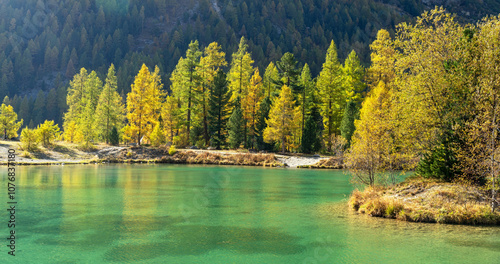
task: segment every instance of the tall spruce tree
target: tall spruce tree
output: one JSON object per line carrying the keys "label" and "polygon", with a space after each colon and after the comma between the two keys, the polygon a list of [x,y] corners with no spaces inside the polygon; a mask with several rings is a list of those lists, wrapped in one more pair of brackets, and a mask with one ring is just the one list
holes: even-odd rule
{"label": "tall spruce tree", "polygon": [[213,83],[210,90],[210,95],[208,116],[211,139],[212,144],[216,149],[220,149],[225,143],[227,122],[229,114],[229,107],[228,107],[231,94],[228,89],[226,75],[222,70],[218,70]]}
{"label": "tall spruce tree", "polygon": [[304,131],[301,143],[301,149],[303,153],[313,153],[319,151],[321,148],[320,131],[321,133],[321,117],[318,109],[315,105],[311,109],[310,113],[307,117],[306,123],[305,124]]}
{"label": "tall spruce tree", "polygon": [[171,76],[172,90],[175,97],[178,98],[181,103],[182,110],[186,116],[185,123],[185,131],[184,144],[190,145],[191,141],[190,138],[192,124],[193,112],[195,96],[196,96],[195,91],[196,87],[198,87],[201,80],[198,69],[200,65],[200,58],[202,54],[200,50],[198,41],[193,41],[189,44],[189,48],[186,52],[186,57],[180,59],[174,71]]}
{"label": "tall spruce tree", "polygon": [[225,59],[225,53],[221,49],[220,45],[216,42],[212,42],[205,48],[204,53],[200,60],[200,65],[198,69],[197,69],[200,73],[201,80],[200,85],[197,90],[198,97],[196,101],[201,107],[201,111],[198,112],[202,115],[200,119],[201,119],[203,127],[203,136],[205,141],[205,145],[208,145],[210,137],[209,135],[208,110],[209,98],[210,94],[209,89],[213,84],[215,78],[220,67],[226,66],[227,62]]}
{"label": "tall spruce tree", "polygon": [[243,113],[241,109],[239,101],[236,101],[236,105],[229,119],[228,124],[228,139],[229,147],[233,149],[235,149],[239,147],[243,141],[244,139],[243,132],[244,134],[244,122]]}
{"label": "tall spruce tree", "polygon": [[343,117],[341,123],[340,129],[341,133],[341,136],[346,139],[347,143],[346,148],[350,148],[351,139],[355,129],[354,121],[359,118],[359,108],[357,104],[353,101],[349,101],[346,105],[344,111]]}

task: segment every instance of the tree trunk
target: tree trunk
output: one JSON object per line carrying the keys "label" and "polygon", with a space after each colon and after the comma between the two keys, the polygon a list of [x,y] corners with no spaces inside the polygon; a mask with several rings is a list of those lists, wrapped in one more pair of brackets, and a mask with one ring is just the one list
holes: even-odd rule
{"label": "tree trunk", "polygon": [[497,123],[497,118],[496,116],[497,112],[498,104],[496,96],[494,98],[495,105],[493,111],[493,115],[491,141],[490,152],[491,168],[490,168],[492,184],[492,198],[491,204],[492,212],[494,212],[496,208],[496,196],[495,183],[496,179],[495,168],[495,161],[494,157],[495,149],[495,143],[497,126],[496,121]]}
{"label": "tree trunk", "polygon": [[209,144],[209,137],[208,128],[207,113],[206,109],[205,98],[203,98],[203,119],[204,135],[205,143],[207,147]]}
{"label": "tree trunk", "polygon": [[[328,124],[328,134],[327,143],[328,141],[327,147],[328,151],[331,151],[332,149],[331,134],[332,136],[332,119],[333,117],[331,113],[328,113],[329,117]],[[331,111],[332,103],[330,98],[329,103],[328,110],[329,112]]]}
{"label": "tree trunk", "polygon": [[190,144],[190,130],[191,112],[191,86],[189,90],[188,101],[188,105],[187,122],[187,142],[186,140],[188,147]]}

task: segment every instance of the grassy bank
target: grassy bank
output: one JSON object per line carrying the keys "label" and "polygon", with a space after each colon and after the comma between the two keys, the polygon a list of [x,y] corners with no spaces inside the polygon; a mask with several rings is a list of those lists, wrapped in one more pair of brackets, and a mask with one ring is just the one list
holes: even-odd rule
{"label": "grassy bank", "polygon": [[7,157],[9,149],[14,149],[17,155],[15,159],[17,165],[44,165],[77,164],[114,163],[161,163],[184,164],[204,164],[227,165],[256,166],[275,167],[283,165],[274,154],[243,153],[236,151],[227,152],[229,151],[181,150],[170,153],[168,149],[164,147],[134,146],[111,146],[103,144],[99,144],[93,145],[91,149],[84,150],[77,144],[63,142],[59,142],[47,148],[40,146],[36,151],[28,152],[22,149],[19,141],[10,141],[2,140],[0,143],[0,165],[7,165]]}
{"label": "grassy bank", "polygon": [[[276,158],[274,154],[251,154],[247,153],[223,154],[208,152],[180,151],[170,156],[166,151],[162,151],[159,149],[149,149],[153,152],[164,152],[151,155],[146,154],[145,148],[136,148],[135,150],[140,149],[140,155],[132,149],[125,149],[121,151],[127,154],[118,154],[117,156],[105,157],[99,160],[99,162],[122,163],[142,163],[144,162],[178,164],[202,164],[225,165],[256,166],[273,167],[284,166]],[[148,159],[144,159],[144,156],[149,157]]]}
{"label": "grassy bank", "polygon": [[357,212],[376,217],[392,218],[405,221],[454,224],[483,225],[500,225],[500,211],[492,212],[487,199],[487,193],[475,186],[465,186],[460,184],[431,181],[419,178],[415,178],[394,186],[388,187],[367,187],[364,191],[355,190],[352,194],[349,200],[349,207]]}

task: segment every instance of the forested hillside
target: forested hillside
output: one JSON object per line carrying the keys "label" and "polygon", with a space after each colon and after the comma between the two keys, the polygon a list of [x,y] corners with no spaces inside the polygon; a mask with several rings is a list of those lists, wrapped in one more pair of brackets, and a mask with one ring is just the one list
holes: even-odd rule
{"label": "forested hillside", "polygon": [[369,64],[369,43],[375,38],[377,30],[385,28],[392,32],[397,23],[410,19],[427,7],[439,4],[451,6],[451,10],[470,20],[490,12],[494,13],[500,10],[496,1],[421,1],[411,0],[393,1],[355,0],[321,1],[317,0],[273,1],[261,1],[193,0],[189,1],[155,0],[140,1],[134,0],[48,0],[44,0],[0,1],[0,99],[9,96],[14,109],[25,121],[25,125],[35,126],[46,119],[62,124],[63,113],[67,110],[66,97],[68,82],[82,67],[96,70],[98,76],[103,80],[111,62],[116,66],[118,91],[123,97],[129,92],[133,77],[144,63],[151,67],[158,65],[167,91],[170,86],[168,82],[172,71],[191,40],[198,40],[202,47],[216,40],[226,52],[226,60],[230,61],[230,55],[237,50],[239,41],[242,36],[248,39],[249,52],[262,73],[267,65],[278,60],[287,52],[293,53],[300,63],[308,63],[313,75],[317,75],[324,60],[324,54],[332,39],[337,43],[339,58],[343,61],[354,48],[364,66]]}

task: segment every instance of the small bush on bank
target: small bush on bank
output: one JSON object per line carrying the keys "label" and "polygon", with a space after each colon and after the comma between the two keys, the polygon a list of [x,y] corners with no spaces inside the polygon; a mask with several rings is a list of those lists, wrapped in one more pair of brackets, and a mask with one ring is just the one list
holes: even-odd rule
{"label": "small bush on bank", "polygon": [[21,140],[21,146],[23,150],[30,152],[38,150],[38,146],[39,142],[36,130],[34,129],[30,129],[27,127],[21,131],[21,137],[20,142]]}
{"label": "small bush on bank", "polygon": [[176,152],[177,154],[177,150],[176,147],[172,144],[170,147],[168,152],[170,156],[171,154],[171,156],[174,155]]}

